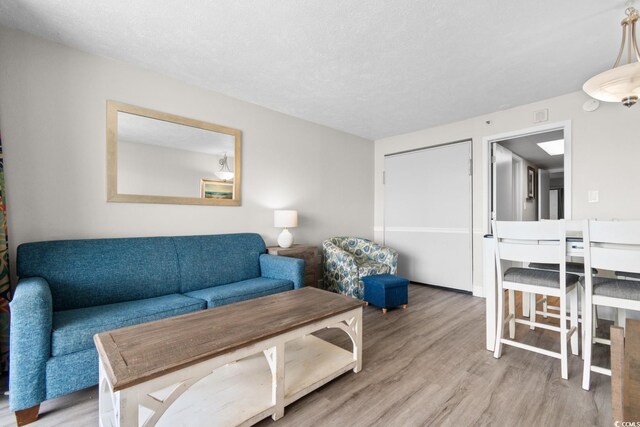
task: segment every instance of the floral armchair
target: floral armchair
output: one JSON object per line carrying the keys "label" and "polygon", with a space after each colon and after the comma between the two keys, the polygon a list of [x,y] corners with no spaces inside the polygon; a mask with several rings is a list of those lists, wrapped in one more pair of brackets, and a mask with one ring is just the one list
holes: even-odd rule
{"label": "floral armchair", "polygon": [[354,237],[334,237],[323,242],[323,287],[327,290],[360,299],[364,297],[364,285],[360,279],[366,276],[378,274],[395,274],[397,270],[397,263],[398,253],[393,249],[382,246],[366,239]]}

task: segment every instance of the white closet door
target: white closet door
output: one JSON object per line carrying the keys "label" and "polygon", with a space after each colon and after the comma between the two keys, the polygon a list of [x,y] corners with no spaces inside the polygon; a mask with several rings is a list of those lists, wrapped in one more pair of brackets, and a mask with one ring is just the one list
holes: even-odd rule
{"label": "white closet door", "polygon": [[472,291],[471,166],[471,141],[458,143],[409,152],[385,157],[385,195],[384,228],[385,244],[399,251],[398,274],[412,281],[468,291]]}

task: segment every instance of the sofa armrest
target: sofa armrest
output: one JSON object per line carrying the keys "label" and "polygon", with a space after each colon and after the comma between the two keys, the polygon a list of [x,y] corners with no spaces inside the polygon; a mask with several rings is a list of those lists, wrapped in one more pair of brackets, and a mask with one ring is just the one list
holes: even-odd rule
{"label": "sofa armrest", "polygon": [[304,273],[305,261],[301,259],[265,254],[260,255],[260,267],[262,277],[277,279],[284,279],[293,281],[295,290],[304,286]]}
{"label": "sofa armrest", "polygon": [[9,398],[11,411],[16,411],[32,407],[39,404],[45,400],[46,390],[45,378],[46,374],[46,363],[51,353],[52,311],[52,298],[50,289],[47,281],[41,278],[35,277],[20,280],[15,290],[13,299],[10,304],[11,315],[10,336],[10,393]]}

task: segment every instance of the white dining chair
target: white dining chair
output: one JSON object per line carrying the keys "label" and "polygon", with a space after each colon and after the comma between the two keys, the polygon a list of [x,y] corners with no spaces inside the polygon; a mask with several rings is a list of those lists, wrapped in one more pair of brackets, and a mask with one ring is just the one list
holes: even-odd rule
{"label": "white dining chair", "polygon": [[[550,317],[559,318],[559,306],[548,305],[548,295],[542,295],[542,298],[538,300],[536,295],[532,295],[530,305],[535,307],[536,312],[534,313],[541,315],[545,318]],[[565,264],[567,272],[578,275],[581,278],[585,276],[586,272],[584,263],[567,261]],[[559,264],[541,263],[530,263],[528,267],[539,269],[555,271],[559,271]],[[593,321],[593,334],[595,337],[595,330],[598,326],[598,322],[597,307],[594,306],[592,311]],[[581,286],[578,287],[578,297],[580,301],[583,301],[582,294],[583,282],[581,279]],[[578,313],[578,322],[583,323],[583,316],[581,310],[581,306],[579,306]],[[542,304],[543,306],[541,311],[536,309],[538,304]],[[596,269],[592,269],[592,274],[597,275],[599,271]]]}
{"label": "white dining chair", "polygon": [[[590,268],[596,268],[610,270],[624,273],[626,277],[640,272],[640,221],[597,221],[590,220],[585,221],[583,234],[585,251],[585,267]],[[633,310],[640,311],[640,281],[627,279],[600,277],[594,277],[588,274],[585,278],[585,294],[586,306],[605,306],[613,308],[623,313],[627,310]],[[610,340],[599,338],[592,336],[592,340],[584,340],[589,343],[584,347],[583,389],[590,390],[590,373],[595,372],[611,376],[611,370],[603,367],[592,365],[592,347],[594,342],[610,345]],[[591,325],[592,319],[591,310],[585,310],[586,316],[583,325],[583,331],[592,331]],[[624,324],[618,326],[624,327]]]}
{"label": "white dining chair", "polygon": [[[523,222],[493,221],[495,245],[495,253],[498,275],[498,317],[494,357],[500,358],[503,344],[512,346],[560,359],[561,363],[561,377],[568,380],[568,346],[567,341],[571,339],[571,349],[573,354],[578,354],[578,306],[577,285],[580,277],[566,272],[565,260],[566,254],[566,233],[564,220],[537,222]],[[559,326],[535,322],[536,312],[535,308],[530,311],[530,320],[515,318],[515,291],[532,294],[550,295],[558,298],[560,303],[559,318]],[[515,341],[515,327],[517,323],[558,332],[560,336],[560,353]],[[559,265],[559,271],[544,270],[522,267],[511,267],[504,271],[505,261],[527,263],[535,262],[542,263],[551,263]],[[509,293],[509,315],[504,319],[504,289]],[[503,337],[504,325],[509,323],[509,339]],[[570,307],[570,315],[567,317],[567,301]],[[570,327],[566,326],[570,320]]]}

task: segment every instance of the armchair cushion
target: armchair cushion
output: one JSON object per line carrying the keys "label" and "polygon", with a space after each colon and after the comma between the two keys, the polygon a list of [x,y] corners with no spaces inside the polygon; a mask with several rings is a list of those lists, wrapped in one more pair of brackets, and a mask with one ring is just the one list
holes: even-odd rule
{"label": "armchair cushion", "polygon": [[155,298],[55,312],[53,314],[53,327],[51,349],[53,357],[94,348],[93,335],[105,331],[187,313],[200,310],[206,307],[205,301],[177,294],[173,294]]}
{"label": "armchair cushion", "polygon": [[388,274],[390,270],[390,266],[378,262],[369,261],[358,264],[358,276],[361,278],[368,276],[375,275],[384,274]]}

